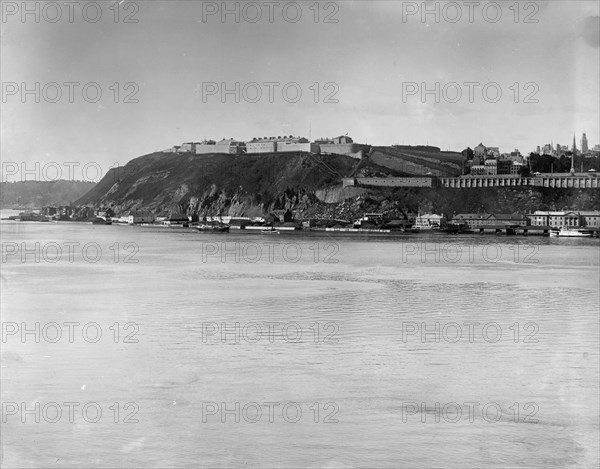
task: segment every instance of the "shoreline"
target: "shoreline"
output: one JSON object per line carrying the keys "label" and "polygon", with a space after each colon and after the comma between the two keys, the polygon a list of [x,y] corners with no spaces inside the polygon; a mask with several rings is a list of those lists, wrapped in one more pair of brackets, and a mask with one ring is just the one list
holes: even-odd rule
{"label": "shoreline", "polygon": [[[441,230],[405,230],[361,228],[338,228],[316,227],[306,228],[278,227],[274,226],[280,235],[299,235],[315,233],[346,237],[436,237],[453,238],[465,236],[472,237],[529,238],[549,238],[550,234],[539,227],[522,227],[516,231],[496,228],[481,228],[458,232],[452,232]],[[230,227],[230,231],[225,233],[209,232],[200,232],[195,225],[186,227],[179,224],[175,225],[155,224],[144,223],[138,224],[115,223],[109,224],[96,224],[91,221],[40,220],[29,220],[25,221],[5,218],[1,218],[0,222],[27,223],[77,224],[95,226],[115,226],[170,230],[181,232],[192,232],[202,234],[212,234],[225,235],[233,233],[259,235],[264,236],[263,230],[270,228],[266,226],[255,226],[242,228],[234,226]],[[592,236],[575,237],[576,239],[589,238],[587,239],[600,238],[600,230],[592,230]],[[523,233],[523,228],[532,231]]]}

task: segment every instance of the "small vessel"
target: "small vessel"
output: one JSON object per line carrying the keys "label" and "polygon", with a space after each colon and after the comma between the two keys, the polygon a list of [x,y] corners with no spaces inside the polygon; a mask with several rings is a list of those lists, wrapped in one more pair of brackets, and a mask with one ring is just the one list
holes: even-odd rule
{"label": "small vessel", "polygon": [[17,219],[21,221],[41,221],[42,219],[41,215],[37,213],[33,212],[21,212],[18,217]]}
{"label": "small vessel", "polygon": [[227,225],[207,224],[203,224],[197,227],[198,231],[203,232],[215,232],[224,233],[229,232],[230,227]]}
{"label": "small vessel", "polygon": [[552,237],[593,237],[593,230],[577,228],[572,228],[562,227],[560,228],[552,228],[548,234]]}
{"label": "small vessel", "polygon": [[112,225],[112,220],[110,217],[104,218],[100,217],[96,217],[92,222],[92,224],[97,225]]}
{"label": "small vessel", "polygon": [[442,217],[438,215],[430,214],[421,215],[420,210],[411,229],[412,232],[416,232],[436,230],[440,230],[440,224]]}
{"label": "small vessel", "polygon": [[262,234],[280,234],[280,231],[277,229],[273,227],[269,227],[265,229],[260,230]]}
{"label": "small vessel", "polygon": [[461,224],[449,223],[445,225],[445,227],[440,229],[441,232],[448,233],[457,234],[470,233],[472,232],[466,224]]}

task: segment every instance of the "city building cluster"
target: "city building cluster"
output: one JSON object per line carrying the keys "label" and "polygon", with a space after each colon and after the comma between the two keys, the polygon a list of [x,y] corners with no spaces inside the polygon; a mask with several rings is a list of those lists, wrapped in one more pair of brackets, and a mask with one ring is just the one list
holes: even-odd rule
{"label": "city building cluster", "polygon": [[[523,175],[523,171],[528,167],[529,159],[529,155],[524,156],[516,149],[509,153],[503,153],[501,154],[498,147],[487,147],[480,142],[473,150],[467,149],[462,152],[467,161],[465,168],[465,174],[476,176]],[[551,156],[555,158],[566,157],[571,158],[571,163],[570,172],[575,174],[574,159],[575,156],[580,156],[592,158],[600,156],[600,144],[591,149],[588,144],[587,135],[583,133],[581,140],[580,150],[577,148],[575,134],[573,137],[573,142],[571,146],[556,144],[546,144],[542,146],[537,146],[535,153],[542,156],[547,155]]]}
{"label": "city building cluster", "polygon": [[467,169],[468,173],[474,176],[518,175],[525,163],[525,161],[519,150],[515,149],[513,152],[501,154],[498,147],[487,147],[481,143],[472,149],[472,153],[467,151]]}
{"label": "city building cluster", "polygon": [[553,143],[545,144],[541,146],[538,145],[536,149],[536,153],[542,155],[549,155],[557,158],[562,156],[581,155],[587,157],[595,157],[600,156],[600,144],[596,144],[593,148],[590,148],[586,134],[587,133],[583,133],[580,142],[579,148],[577,147],[575,134],[573,137],[573,141],[571,146],[558,144],[554,145]]}

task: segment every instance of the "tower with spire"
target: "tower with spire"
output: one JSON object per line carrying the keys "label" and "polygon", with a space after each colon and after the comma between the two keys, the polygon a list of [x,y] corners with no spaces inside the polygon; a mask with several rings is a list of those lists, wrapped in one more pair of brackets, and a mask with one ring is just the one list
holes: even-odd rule
{"label": "tower with spire", "polygon": [[574,132],[572,148],[571,164],[570,173],[573,174],[575,173],[574,162],[574,158],[577,151],[575,134]]}

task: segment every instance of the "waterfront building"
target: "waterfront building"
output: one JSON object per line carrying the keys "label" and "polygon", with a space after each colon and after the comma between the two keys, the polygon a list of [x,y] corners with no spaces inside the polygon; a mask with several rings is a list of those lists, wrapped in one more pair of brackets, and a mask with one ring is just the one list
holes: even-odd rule
{"label": "waterfront building", "polygon": [[525,215],[514,213],[516,214],[509,214],[467,213],[465,214],[458,214],[453,217],[452,222],[458,224],[465,224],[471,229],[475,229],[494,226],[495,227],[506,226],[504,227],[527,226],[529,221]]}
{"label": "waterfront building", "polygon": [[583,226],[597,229],[600,228],[600,211],[580,211],[579,214],[583,223]]}
{"label": "waterfront building", "polygon": [[43,207],[41,213],[42,215],[52,217],[58,214],[58,210],[57,207],[45,206],[47,207]]}
{"label": "waterfront building", "polygon": [[526,226],[529,224],[529,220],[526,215],[515,213],[513,214],[491,214],[487,221],[488,221],[488,224],[500,225],[513,226]]}
{"label": "waterfront building", "polygon": [[550,226],[555,228],[568,227],[581,227],[600,228],[600,211],[536,211],[533,213],[528,215],[532,226]]}
{"label": "waterfront building", "polygon": [[168,225],[177,225],[189,223],[190,219],[187,214],[181,213],[177,213],[175,214],[170,214],[168,218],[162,222],[165,224]]}
{"label": "waterfront building", "polygon": [[441,227],[443,222],[445,221],[442,215],[432,214],[418,214],[416,218],[414,223],[413,228],[425,230],[438,229]]}
{"label": "waterfront building", "polygon": [[473,229],[478,228],[487,224],[486,220],[489,218],[490,214],[486,213],[479,214],[477,213],[462,213],[454,215],[452,222],[456,224],[463,224],[468,226],[468,228]]}
{"label": "waterfront building", "polygon": [[148,212],[140,211],[134,211],[126,214],[119,219],[126,221],[129,224],[147,223],[151,223],[155,221],[154,215]]}

